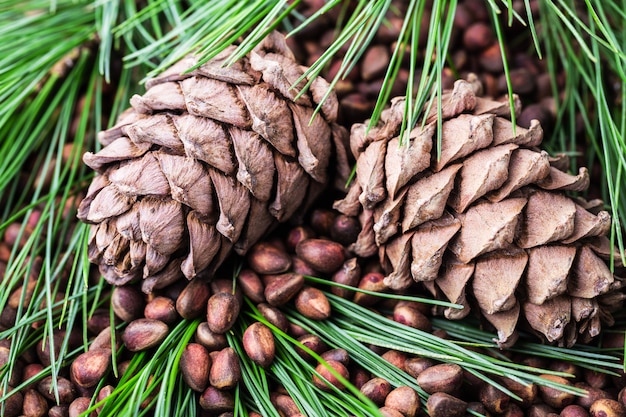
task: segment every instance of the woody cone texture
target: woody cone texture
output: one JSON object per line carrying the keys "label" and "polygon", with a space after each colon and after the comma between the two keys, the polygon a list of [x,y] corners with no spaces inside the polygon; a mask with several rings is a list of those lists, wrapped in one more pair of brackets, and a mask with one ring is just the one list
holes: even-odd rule
{"label": "woody cone texture", "polygon": [[332,92],[314,118],[314,111],[330,87],[321,77],[312,80],[307,94],[297,95],[309,80],[305,79],[292,88],[305,69],[297,64],[282,35],[274,32],[245,57],[228,67],[223,65],[236,46],[230,47],[213,59],[188,72],[198,61],[191,55],[146,83],[147,91],[143,96],[135,95],[131,100],[132,107],[123,113],[115,126],[99,134],[99,140],[104,146],[100,152],[84,154],[84,162],[98,173],[79,209],[79,219],[92,224],[89,246],[90,261],[98,264],[105,279],[118,286],[141,277],[144,292],[163,287],[182,277],[210,276],[232,251],[242,254],[277,223],[285,221],[304,209],[324,188],[329,180],[329,166],[339,166],[338,178],[348,176],[349,170],[346,154],[347,131],[336,124],[337,100]]}
{"label": "woody cone texture", "polygon": [[542,129],[535,120],[528,129],[511,125],[509,104],[480,97],[480,84],[475,80],[457,81],[453,90],[442,93],[442,122],[440,157],[436,155],[436,110],[425,116],[426,122],[399,138],[405,103],[403,98],[394,99],[377,126],[367,131],[365,124],[353,125],[349,144],[357,162],[357,175],[344,199],[335,203],[335,208],[347,215],[359,216],[363,230],[351,249],[360,256],[378,255],[387,273],[384,282],[389,289],[401,292],[420,283],[437,298],[463,305],[465,309],[439,308],[437,312],[451,319],[462,319],[473,310],[497,329],[497,342],[502,346],[515,343],[518,328],[529,329],[547,342],[570,346],[577,340],[587,340],[599,334],[601,322],[612,324],[611,312],[620,307],[622,280],[613,274],[608,267],[610,217],[598,201],[587,202],[567,195],[565,191],[582,191],[589,186],[588,171],[583,167],[576,176],[567,173],[568,161],[564,156],[552,157],[538,148],[542,139]]}

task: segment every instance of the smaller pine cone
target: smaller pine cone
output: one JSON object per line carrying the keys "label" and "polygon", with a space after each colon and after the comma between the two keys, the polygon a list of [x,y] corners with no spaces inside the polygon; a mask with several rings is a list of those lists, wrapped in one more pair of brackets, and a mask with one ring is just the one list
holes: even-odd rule
{"label": "smaller pine cone", "polygon": [[[293,86],[307,69],[297,64],[282,35],[273,32],[248,55],[228,67],[223,65],[236,46],[231,46],[211,60],[198,66],[195,56],[185,58],[146,84],[146,94],[130,98],[132,107],[123,113],[114,127],[99,134],[99,141],[105,146],[100,152],[84,154],[84,162],[98,173],[80,206],[78,216],[82,221],[92,224],[89,242],[89,259],[98,265],[106,281],[119,286],[141,277],[145,293],[167,285],[182,277],[211,276],[232,250],[242,254],[274,226],[303,211],[329,182],[331,166],[338,167],[337,180],[348,177],[350,168],[347,159],[347,131],[336,124],[337,99],[322,78],[304,79]],[[315,109],[328,93],[319,113],[314,117]],[[310,87],[306,94],[297,95],[309,81]]]}
{"label": "smaller pine cone", "polygon": [[590,202],[570,197],[565,191],[582,191],[589,186],[588,171],[582,167],[577,175],[567,174],[568,161],[565,156],[552,157],[538,148],[544,135],[536,119],[528,129],[513,125],[506,117],[511,113],[508,103],[480,97],[480,84],[474,79],[457,81],[453,90],[442,93],[443,117],[440,154],[436,155],[436,111],[426,115],[426,123],[399,137],[405,106],[405,98],[396,98],[382,115],[380,123],[368,131],[366,124],[353,125],[349,144],[357,161],[356,177],[344,200],[335,202],[335,208],[346,215],[359,216],[363,231],[350,249],[364,258],[377,253],[387,273],[384,282],[391,290],[402,291],[419,282],[437,298],[463,305],[464,309],[436,308],[436,312],[452,319],[464,318],[472,309],[497,329],[497,342],[502,346],[514,343],[520,326],[531,330],[547,342],[570,346],[578,339],[587,340],[600,333],[601,322],[612,324],[611,312],[620,307],[622,280],[611,272],[606,261],[610,255],[609,231],[611,218],[598,201]]}

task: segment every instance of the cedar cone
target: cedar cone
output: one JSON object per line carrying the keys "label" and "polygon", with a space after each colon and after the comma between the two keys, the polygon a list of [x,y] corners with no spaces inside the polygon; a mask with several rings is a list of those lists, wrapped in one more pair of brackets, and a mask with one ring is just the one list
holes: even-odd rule
{"label": "cedar cone", "polygon": [[590,184],[587,169],[581,168],[577,176],[566,173],[568,161],[565,156],[552,157],[537,148],[543,137],[541,126],[535,119],[528,130],[514,125],[506,118],[510,113],[509,104],[480,97],[480,85],[474,77],[471,82],[458,80],[453,90],[442,93],[442,122],[440,157],[436,156],[436,110],[425,116],[425,123],[399,137],[405,106],[404,97],[393,99],[378,125],[367,130],[367,124],[355,124],[351,130],[350,145],[357,162],[356,177],[344,199],[335,203],[335,208],[346,215],[359,216],[363,231],[351,248],[359,256],[367,257],[377,253],[387,274],[384,281],[389,290],[403,291],[416,282],[421,283],[437,298],[463,305],[464,309],[436,308],[436,312],[452,319],[464,318],[473,309],[494,326],[498,334],[497,343],[503,346],[515,343],[519,326],[525,326],[547,342],[570,346],[579,338],[587,340],[599,334],[601,322],[612,324],[611,312],[620,306],[623,294],[617,291],[623,282],[611,272],[605,260],[610,256],[610,241],[606,236],[612,220],[599,201],[588,202],[568,196],[565,191],[582,191]]}
{"label": "cedar cone", "polygon": [[[338,107],[336,98],[323,78],[305,79],[293,86],[306,69],[297,64],[282,35],[273,33],[247,55],[227,68],[224,64],[236,46],[231,46],[211,60],[199,66],[196,57],[189,56],[146,83],[147,93],[130,98],[132,107],[123,113],[115,126],[99,134],[98,140],[105,146],[100,152],[84,154],[84,162],[98,173],[80,206],[78,216],[82,221],[92,224],[89,242],[89,259],[98,265],[105,279],[115,285],[122,285],[141,277],[145,293],[168,285],[180,277],[211,276],[233,249],[240,255],[279,222],[284,222],[303,210],[325,187],[330,177],[329,167],[336,165],[339,172],[335,179],[348,176],[350,169],[347,160],[347,131],[335,123]],[[328,93],[319,113],[313,118],[316,107]],[[308,81],[311,85],[306,94],[298,95]]]}

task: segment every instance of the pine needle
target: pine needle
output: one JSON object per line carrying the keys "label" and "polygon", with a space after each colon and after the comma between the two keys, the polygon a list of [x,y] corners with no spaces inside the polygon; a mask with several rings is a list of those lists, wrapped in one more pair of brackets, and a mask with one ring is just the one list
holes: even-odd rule
{"label": "pine needle", "polygon": [[145,352],[141,352],[134,355],[129,366],[116,387],[107,399],[92,405],[86,412],[94,412],[96,408],[102,407],[99,416],[139,416],[151,412],[164,416],[176,415],[181,416],[195,416],[196,408],[184,403],[185,398],[191,401],[198,402],[189,387],[183,382],[182,377],[178,370],[179,363],[182,352],[193,336],[200,320],[192,321],[182,320],[173,328],[155,351],[148,358]]}
{"label": "pine needle", "polygon": [[[541,374],[565,375],[558,372],[519,365],[513,362],[500,360],[487,355],[469,350],[453,341],[441,339],[429,333],[405,326],[339,297],[326,293],[334,312],[331,319],[319,322],[308,319],[295,311],[290,310],[288,315],[291,320],[321,337],[331,346],[340,346],[348,350],[351,356],[355,355],[354,360],[370,372],[381,376],[385,367],[393,375],[400,371],[379,357],[376,359],[365,344],[372,344],[446,362],[457,364],[492,384],[497,382],[489,375],[516,377],[529,383],[556,387],[561,390],[579,395],[583,394],[582,390],[539,378]],[[397,376],[389,380],[392,385],[397,386],[407,382],[405,377],[400,378]],[[598,356],[598,361],[604,365],[615,366],[608,356],[602,357]],[[420,392],[414,383],[408,385]],[[370,368],[373,364],[367,361],[375,362],[376,367]],[[508,394],[514,396],[514,394],[505,389]]]}

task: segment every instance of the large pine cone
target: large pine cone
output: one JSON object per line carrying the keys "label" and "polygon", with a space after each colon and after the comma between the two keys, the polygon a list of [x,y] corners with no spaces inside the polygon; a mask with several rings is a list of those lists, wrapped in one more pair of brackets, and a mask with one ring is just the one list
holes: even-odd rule
{"label": "large pine cone", "polygon": [[[189,72],[198,62],[192,55],[146,83],[147,93],[131,98],[132,107],[122,114],[115,126],[99,135],[99,140],[105,147],[97,154],[84,154],[84,162],[98,172],[80,206],[78,218],[93,225],[89,245],[89,260],[98,264],[105,279],[114,285],[121,285],[143,276],[142,289],[147,292],[163,287],[183,276],[189,278],[212,274],[233,249],[241,255],[277,223],[285,221],[306,207],[324,188],[330,177],[329,166],[338,165],[341,172],[336,178],[347,177],[350,168],[346,160],[347,131],[336,124],[337,100],[322,77],[312,80],[307,94],[297,95],[309,80],[304,79],[292,88],[305,69],[297,64],[282,35],[273,33],[243,59],[228,67],[223,65],[235,46],[227,49],[217,57]],[[313,118],[315,108],[327,93],[321,112]]]}
{"label": "large pine cone", "polygon": [[377,252],[387,272],[385,283],[391,290],[402,291],[418,282],[440,299],[464,305],[465,309],[439,308],[439,312],[452,319],[464,318],[472,308],[496,328],[500,346],[516,341],[518,326],[529,328],[546,341],[570,346],[579,338],[586,340],[600,333],[600,322],[612,323],[611,311],[619,307],[623,296],[617,291],[623,284],[610,270],[605,261],[610,255],[610,242],[606,236],[611,222],[609,214],[601,209],[601,201],[588,202],[568,196],[564,191],[582,191],[590,184],[587,170],[582,168],[577,176],[566,173],[568,162],[563,156],[553,158],[537,148],[543,137],[540,124],[534,120],[529,129],[514,126],[505,117],[511,113],[508,104],[479,97],[480,83],[457,81],[454,90],[444,93],[440,156],[436,156],[436,112],[427,115],[425,124],[399,138],[405,104],[404,98],[395,99],[383,115],[381,123],[368,131],[365,124],[353,126],[350,140],[352,151],[357,159],[357,175],[345,199],[337,202],[335,208],[347,215],[359,216],[363,229],[352,249],[360,256],[371,256]]}

